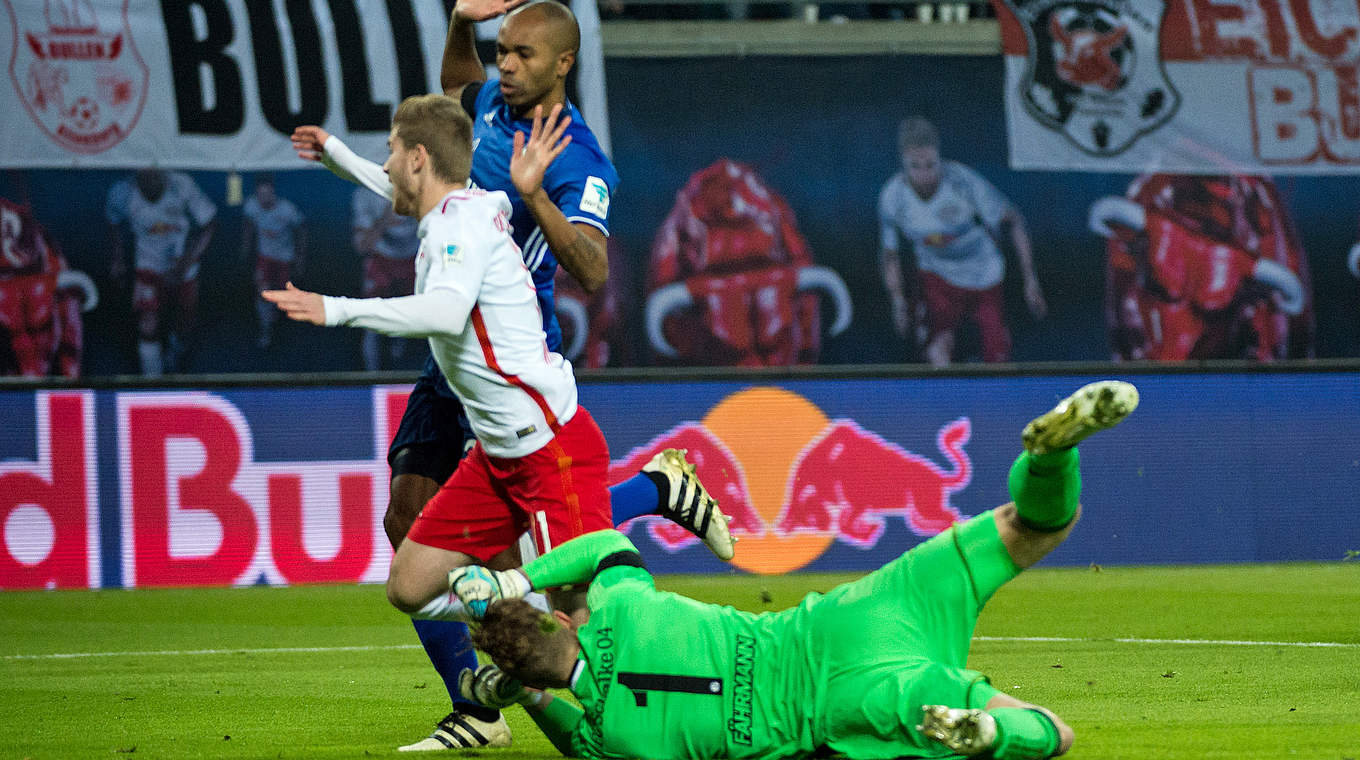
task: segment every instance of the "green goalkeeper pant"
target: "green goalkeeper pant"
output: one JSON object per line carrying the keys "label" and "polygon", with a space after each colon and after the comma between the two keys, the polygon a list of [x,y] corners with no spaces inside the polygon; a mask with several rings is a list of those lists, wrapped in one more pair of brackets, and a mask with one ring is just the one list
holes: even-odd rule
{"label": "green goalkeeper pant", "polygon": [[821,688],[815,698],[818,721],[829,748],[854,758],[938,757],[952,754],[915,730],[924,704],[982,708],[998,691],[980,674],[965,668],[974,627],[983,605],[997,589],[1020,573],[1001,540],[993,513],[989,511],[927,540],[875,572],[832,590],[809,611],[808,628],[811,659],[818,669]]}

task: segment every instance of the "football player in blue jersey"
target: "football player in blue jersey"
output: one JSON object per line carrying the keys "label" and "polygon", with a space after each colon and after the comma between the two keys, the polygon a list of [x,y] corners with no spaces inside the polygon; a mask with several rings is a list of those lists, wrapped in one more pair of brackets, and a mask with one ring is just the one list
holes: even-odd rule
{"label": "football player in blue jersey", "polygon": [[[559,262],[589,293],[598,290],[609,276],[605,247],[610,199],[617,184],[617,172],[566,93],[567,75],[574,64],[581,34],[570,9],[553,0],[459,0],[451,15],[440,80],[446,94],[460,101],[474,121],[471,182],[481,188],[505,191],[511,200],[513,235],[533,276],[550,350],[561,352],[561,333],[553,306],[553,278]],[[388,455],[392,478],[384,526],[392,546],[400,545],[416,515],[454,470],[473,438],[458,401],[431,357],[413,391]],[[640,473],[610,489],[615,524],[643,514],[660,514],[691,530],[721,559],[730,559],[734,549],[726,520],[679,450],[663,450]],[[509,745],[511,735],[499,711],[466,701],[458,693],[458,672],[477,663],[465,624],[445,621],[414,621],[420,639],[453,699],[453,711],[438,723],[432,735],[401,750],[458,749]],[[391,198],[391,184],[379,165],[356,155],[337,138],[314,125],[295,129],[292,139],[300,157],[320,161],[337,174]],[[497,41],[498,80],[488,81],[475,49],[474,23],[505,15]],[[532,141],[568,141],[564,151],[546,167],[518,162],[511,172],[510,155]],[[490,563],[504,569],[521,563],[514,550]]]}

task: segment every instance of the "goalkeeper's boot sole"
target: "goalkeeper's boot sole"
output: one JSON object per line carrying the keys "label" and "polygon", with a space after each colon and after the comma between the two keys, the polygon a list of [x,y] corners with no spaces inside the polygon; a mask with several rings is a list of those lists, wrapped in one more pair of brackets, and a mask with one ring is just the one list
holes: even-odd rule
{"label": "goalkeeper's boot sole", "polygon": [[1138,406],[1139,396],[1136,387],[1127,382],[1107,380],[1088,384],[1057,404],[1054,408],[1028,423],[1022,433],[1022,441],[1025,449],[1032,454],[1045,454],[1071,447],[1096,432],[1112,427],[1125,419]]}
{"label": "goalkeeper's boot sole", "polygon": [[665,477],[668,484],[665,502],[657,513],[697,536],[720,559],[726,561],[733,559],[736,539],[730,533],[729,525],[731,518],[722,512],[716,500],[712,498],[697,477],[695,465],[685,460],[686,450],[670,448],[660,452],[642,468],[642,472],[655,472]]}
{"label": "goalkeeper's boot sole", "polygon": [[510,729],[503,715],[499,715],[495,722],[486,722],[456,710],[439,722],[429,736],[415,743],[399,747],[399,751],[475,750],[490,747],[509,747],[512,740]]}
{"label": "goalkeeper's boot sole", "polygon": [[990,750],[997,741],[997,729],[995,719],[984,710],[952,708],[941,705],[925,705],[923,709],[922,722],[916,729],[926,737],[943,745],[953,752],[970,757]]}

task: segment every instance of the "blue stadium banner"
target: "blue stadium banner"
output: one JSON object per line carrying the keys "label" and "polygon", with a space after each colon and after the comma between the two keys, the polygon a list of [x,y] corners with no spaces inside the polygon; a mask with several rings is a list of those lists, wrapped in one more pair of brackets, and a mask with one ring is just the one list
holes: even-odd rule
{"label": "blue stadium banner", "polygon": [[[363,156],[382,157],[393,108],[405,96],[438,91],[440,62],[452,3],[430,0],[387,2],[316,0],[282,3],[241,0],[0,0],[0,60],[8,61],[8,74],[0,88],[6,138],[0,145],[0,167],[119,168],[153,165],[168,168],[247,171],[298,167],[287,137],[299,125],[319,123]],[[602,143],[608,146],[598,12],[593,2],[574,2],[582,23],[582,48],[578,73],[581,105]],[[479,40],[494,40],[499,20],[478,25]],[[494,60],[494,48],[483,42],[482,60]]]}
{"label": "blue stadium banner", "polygon": [[[405,406],[407,386],[0,391],[0,589],[381,582],[391,557],[381,524],[387,490],[386,445]],[[804,570],[871,570],[952,523],[1007,501],[1006,478],[1025,422],[1092,377],[1050,377],[882,378],[586,384],[581,395],[611,441],[614,480],[626,478],[662,447],[686,447],[702,479],[731,515],[740,541],[732,567],[715,560],[690,534],[652,517],[625,526],[654,571],[782,573]],[[1360,428],[1360,384],[1353,373],[1139,374],[1143,406],[1122,427],[1083,443],[1084,513],[1078,531],[1048,562],[1059,564],[1139,564],[1342,559],[1360,549],[1360,454],[1352,431]]]}

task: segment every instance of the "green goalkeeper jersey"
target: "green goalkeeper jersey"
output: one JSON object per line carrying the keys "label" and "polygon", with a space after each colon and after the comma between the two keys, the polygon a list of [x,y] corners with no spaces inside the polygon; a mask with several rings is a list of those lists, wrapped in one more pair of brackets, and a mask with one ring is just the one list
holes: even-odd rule
{"label": "green goalkeeper jersey", "polygon": [[686,758],[777,758],[806,756],[825,751],[855,758],[946,757],[951,751],[917,732],[923,704],[981,708],[998,692],[979,674],[966,668],[968,648],[979,609],[993,591],[1020,571],[1010,559],[989,512],[924,542],[877,571],[824,593],[810,593],[793,609],[757,615],[656,590],[630,540],[615,531],[599,531],[569,541],[522,568],[535,589],[591,581],[587,597],[590,619],[575,632],[580,648],[570,686],[586,711],[556,710],[554,743],[579,757]]}
{"label": "green goalkeeper jersey", "polygon": [[589,621],[576,632],[581,649],[570,686],[585,709],[584,717],[571,730],[572,754],[581,757],[685,758],[706,757],[781,757],[811,753],[822,743],[813,728],[818,711],[804,620],[821,595],[813,594],[796,609],[757,615],[657,590],[630,540],[615,531],[601,531],[571,540],[522,568],[536,589],[590,580],[588,595]]}
{"label": "green goalkeeper jersey", "polygon": [[[588,592],[589,620],[576,634],[582,648],[571,689],[585,707],[585,719],[578,724],[572,742],[577,754],[584,757],[686,758],[749,757],[781,757],[811,752],[818,744],[809,720],[814,697],[796,609],[782,613],[758,615],[698,602],[672,593],[656,591],[651,575],[639,567],[615,566],[598,573]],[[643,647],[633,642],[654,642]]]}

